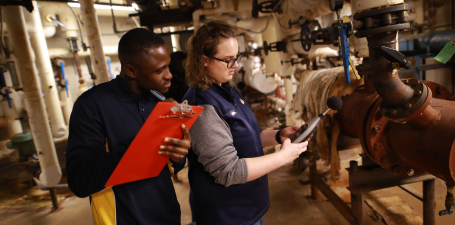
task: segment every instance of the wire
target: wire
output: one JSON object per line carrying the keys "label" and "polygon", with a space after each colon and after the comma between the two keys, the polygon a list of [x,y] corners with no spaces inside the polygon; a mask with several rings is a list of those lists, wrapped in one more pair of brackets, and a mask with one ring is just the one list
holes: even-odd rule
{"label": "wire", "polygon": [[85,43],[84,42],[82,32],[81,22],[79,18],[75,12],[69,4],[67,4],[70,9],[75,17],[78,23],[79,32],[82,45],[84,51],[88,50],[87,49],[87,47]]}

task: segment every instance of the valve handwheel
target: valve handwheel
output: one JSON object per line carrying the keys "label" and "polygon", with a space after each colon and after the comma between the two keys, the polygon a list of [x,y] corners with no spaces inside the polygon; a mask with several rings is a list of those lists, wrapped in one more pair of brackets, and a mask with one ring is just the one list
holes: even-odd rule
{"label": "valve handwheel", "polygon": [[301,34],[300,38],[302,47],[304,51],[309,51],[311,48],[312,42],[312,38],[310,29],[306,26],[301,28]]}

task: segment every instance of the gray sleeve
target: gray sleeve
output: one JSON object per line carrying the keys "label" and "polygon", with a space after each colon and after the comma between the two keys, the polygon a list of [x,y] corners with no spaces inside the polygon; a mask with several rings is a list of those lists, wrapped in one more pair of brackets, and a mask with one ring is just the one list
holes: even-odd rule
{"label": "gray sleeve", "polygon": [[204,170],[214,177],[216,183],[223,185],[227,187],[234,184],[242,184],[247,182],[248,174],[248,169],[245,159],[239,159],[237,152],[233,144],[233,138],[228,125],[223,119],[219,117],[213,106],[209,105],[202,105],[204,109],[190,130],[192,150],[198,157],[198,161],[204,166]]}

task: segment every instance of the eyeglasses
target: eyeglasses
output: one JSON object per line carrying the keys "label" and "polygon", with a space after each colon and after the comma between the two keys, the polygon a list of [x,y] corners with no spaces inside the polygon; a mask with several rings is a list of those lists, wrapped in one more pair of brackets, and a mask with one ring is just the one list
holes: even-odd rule
{"label": "eyeglasses", "polygon": [[211,56],[207,56],[207,57],[221,61],[227,63],[227,68],[232,68],[235,64],[235,62],[239,62],[241,59],[243,55],[240,53],[238,53],[236,57],[232,59],[228,60],[224,60]]}

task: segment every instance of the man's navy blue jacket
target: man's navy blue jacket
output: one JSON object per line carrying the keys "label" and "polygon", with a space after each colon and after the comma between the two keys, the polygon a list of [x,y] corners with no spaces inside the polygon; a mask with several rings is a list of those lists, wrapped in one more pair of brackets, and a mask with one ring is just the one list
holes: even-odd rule
{"label": "man's navy blue jacket", "polygon": [[[78,98],[74,105],[70,120],[68,144],[66,154],[66,167],[68,175],[68,183],[71,190],[79,197],[91,196],[91,206],[93,219],[95,224],[116,224],[123,225],[146,224],[180,224],[180,207],[172,184],[170,171],[166,166],[157,177],[147,179],[106,188],[104,186],[125,152],[159,100],[150,93],[142,96],[138,95],[131,90],[118,77],[111,81],[94,87],[83,94]],[[175,168],[177,171],[182,168]]]}
{"label": "man's navy blue jacket", "polygon": [[[266,175],[255,180],[242,184],[232,185],[228,187],[215,183],[215,178],[211,176],[208,172],[204,170],[204,166],[198,161],[198,156],[190,149],[188,154],[189,164],[189,173],[188,175],[192,191],[194,195],[194,207],[195,221],[197,225],[250,225],[256,223],[267,211],[269,207],[269,203],[268,180]],[[257,119],[253,113],[251,108],[241,95],[227,83],[223,83],[222,86],[214,84],[206,91],[194,88],[189,89],[183,99],[188,101],[189,105],[201,105],[208,104],[214,106],[220,117],[228,123],[233,139],[233,144],[236,149],[239,158],[249,158],[263,156],[263,151]],[[221,148],[215,151],[222,151]]]}

